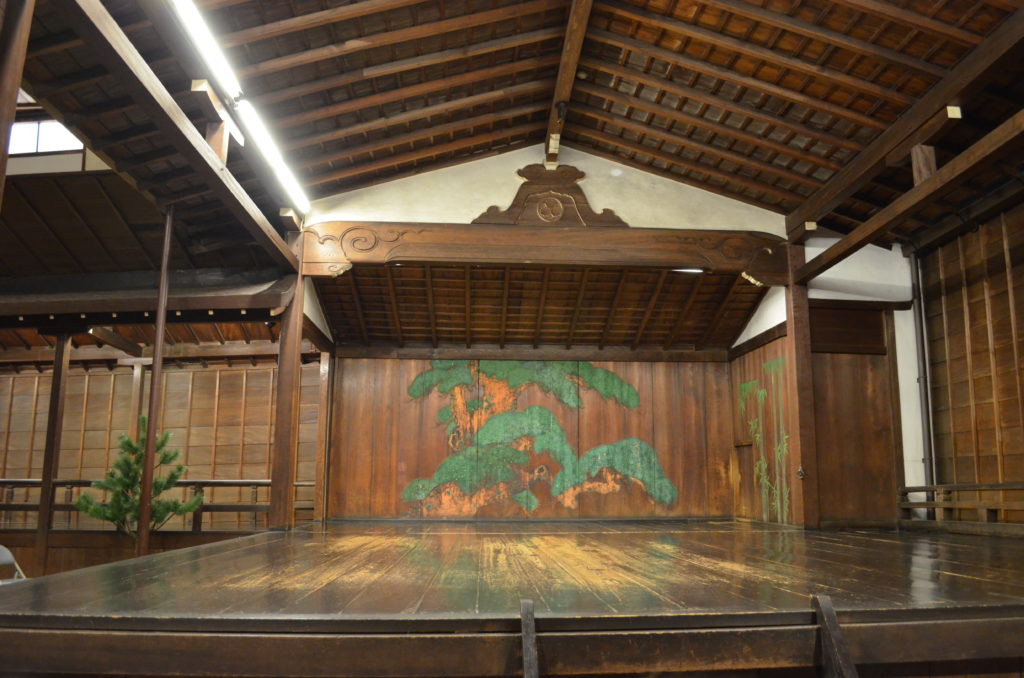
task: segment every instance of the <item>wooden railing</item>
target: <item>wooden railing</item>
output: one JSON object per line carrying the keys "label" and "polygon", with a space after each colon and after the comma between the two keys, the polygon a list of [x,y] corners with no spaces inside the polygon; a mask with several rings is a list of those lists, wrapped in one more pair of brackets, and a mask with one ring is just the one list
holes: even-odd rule
{"label": "wooden railing", "polygon": [[[967,523],[997,525],[1024,531],[1024,523],[1007,520],[1006,511],[1024,512],[1024,500],[1008,499],[1007,493],[1024,492],[1024,482],[952,484],[901,487],[899,491],[899,506],[902,520],[907,524],[932,522],[938,524]],[[909,495],[924,494],[926,498],[912,500]]]}
{"label": "wooden railing", "polygon": [[[249,502],[205,502],[188,517],[191,531],[197,533],[203,531],[203,515],[217,513],[251,513],[250,526],[252,530],[259,530],[259,514],[269,512],[269,501],[259,501],[259,489],[271,487],[270,479],[210,479],[206,480],[180,480],[176,486],[184,488],[191,498],[201,491],[216,488],[250,488]],[[10,527],[9,517],[11,513],[24,512],[39,512],[40,502],[23,501],[19,502],[14,501],[15,490],[39,488],[43,482],[39,479],[10,479],[0,478],[0,527]],[[54,498],[58,498],[62,487],[64,492],[63,501],[52,505],[54,515],[61,511],[65,512],[65,523],[70,525],[72,516],[76,510],[74,504],[75,489],[91,487],[95,481],[84,479],[54,481]],[[294,487],[314,487],[313,481],[299,481],[294,483]],[[296,509],[312,509],[311,502],[296,502]]]}

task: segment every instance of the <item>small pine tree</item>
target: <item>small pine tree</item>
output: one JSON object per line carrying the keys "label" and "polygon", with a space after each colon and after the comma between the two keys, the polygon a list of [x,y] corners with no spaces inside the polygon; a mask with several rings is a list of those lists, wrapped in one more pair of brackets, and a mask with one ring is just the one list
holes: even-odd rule
{"label": "small pine tree", "polygon": [[[109,492],[110,497],[106,505],[97,501],[90,495],[83,493],[74,504],[77,509],[94,518],[112,523],[120,531],[136,539],[137,535],[145,444],[147,432],[147,417],[141,416],[139,420],[139,437],[134,441],[123,433],[119,439],[119,455],[103,480],[93,483],[91,487]],[[171,517],[185,515],[194,511],[201,505],[203,498],[202,493],[183,503],[176,499],[159,499],[159,495],[175,486],[187,469],[183,464],[176,464],[165,478],[156,476],[160,467],[174,463],[180,455],[180,451],[166,448],[171,434],[165,431],[156,438],[151,511],[151,530],[159,530]]]}

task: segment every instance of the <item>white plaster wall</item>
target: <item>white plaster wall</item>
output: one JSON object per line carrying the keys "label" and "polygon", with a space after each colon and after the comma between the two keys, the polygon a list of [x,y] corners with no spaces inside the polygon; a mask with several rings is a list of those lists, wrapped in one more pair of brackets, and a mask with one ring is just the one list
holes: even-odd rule
{"label": "white plaster wall", "polygon": [[13,156],[8,159],[7,175],[64,173],[69,172],[108,170],[108,166],[97,156],[86,149],[84,161],[82,152],[39,154]]}
{"label": "white plaster wall", "polygon": [[768,291],[755,312],[751,317],[746,326],[737,338],[733,345],[737,345],[748,340],[786,320],[787,315],[785,291],[785,287],[771,287]]}
{"label": "white plaster wall", "polygon": [[304,292],[303,309],[305,315],[328,337],[334,339],[329,324],[324,316],[322,307],[315,287],[310,280],[303,287]]}
{"label": "white plaster wall", "polygon": [[[439,223],[469,223],[493,204],[505,209],[511,203],[522,180],[515,172],[526,165],[543,162],[542,145],[532,147],[429,172],[317,200],[306,218],[306,224],[337,220],[366,221],[415,221]],[[559,159],[561,164],[573,165],[587,174],[580,184],[593,208],[598,211],[608,208],[634,227],[746,230],[761,231],[781,236],[785,234],[784,217],[779,214],[572,149],[562,148]]]}

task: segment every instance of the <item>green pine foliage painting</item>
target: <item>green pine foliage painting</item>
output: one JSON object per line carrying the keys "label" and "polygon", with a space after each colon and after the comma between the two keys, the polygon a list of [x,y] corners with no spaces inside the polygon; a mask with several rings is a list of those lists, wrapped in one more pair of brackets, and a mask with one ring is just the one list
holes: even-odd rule
{"label": "green pine foliage painting", "polygon": [[520,409],[517,397],[528,388],[542,389],[573,410],[581,407],[580,389],[591,389],[604,398],[632,410],[640,405],[637,390],[613,372],[579,361],[548,361],[432,360],[430,369],[419,374],[408,388],[409,396],[419,400],[435,390],[448,397],[448,404],[437,413],[438,424],[444,427],[450,454],[430,477],[416,479],[405,487],[402,496],[421,515],[470,516],[489,504],[515,502],[527,513],[536,511],[542,502],[534,491],[539,483],[548,485],[550,497],[565,507],[575,507],[581,492],[615,493],[630,483],[638,483],[653,501],[668,505],[676,502],[677,490],[666,476],[653,447],[638,438],[629,438],[592,448],[581,456],[573,448],[561,423],[550,409],[536,405]]}
{"label": "green pine foliage painting", "polygon": [[[790,518],[790,489],[788,485],[788,468],[789,436],[786,431],[783,380],[785,357],[780,357],[762,364],[763,379],[756,379],[739,384],[738,404],[741,416],[747,417],[748,432],[757,457],[754,462],[754,483],[760,495],[760,516],[762,520],[788,523]],[[770,433],[770,441],[766,432]]]}

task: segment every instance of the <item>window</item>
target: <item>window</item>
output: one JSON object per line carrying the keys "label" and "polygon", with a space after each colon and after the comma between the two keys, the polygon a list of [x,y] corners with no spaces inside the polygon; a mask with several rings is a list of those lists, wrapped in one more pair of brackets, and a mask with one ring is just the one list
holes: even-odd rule
{"label": "window", "polygon": [[20,122],[12,124],[10,141],[8,151],[9,155],[41,153],[50,153],[83,149],[83,144],[58,122],[53,120],[44,121]]}

